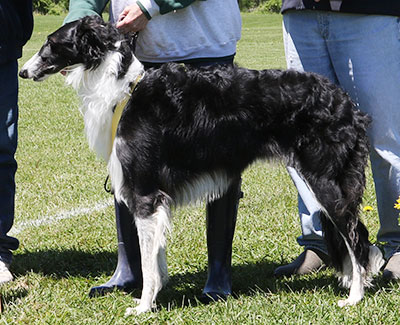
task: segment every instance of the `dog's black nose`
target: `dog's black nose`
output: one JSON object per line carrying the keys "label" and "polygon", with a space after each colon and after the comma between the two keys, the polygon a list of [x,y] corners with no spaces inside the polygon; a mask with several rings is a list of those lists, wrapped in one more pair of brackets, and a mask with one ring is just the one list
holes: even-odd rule
{"label": "dog's black nose", "polygon": [[28,73],[26,69],[22,69],[21,71],[20,69],[19,76],[22,78],[27,79],[28,77]]}

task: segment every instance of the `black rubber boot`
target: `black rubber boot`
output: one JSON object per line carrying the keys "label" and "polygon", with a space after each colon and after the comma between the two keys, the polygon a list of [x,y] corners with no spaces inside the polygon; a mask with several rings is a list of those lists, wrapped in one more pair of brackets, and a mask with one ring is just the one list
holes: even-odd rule
{"label": "black rubber boot", "polygon": [[91,288],[89,295],[90,297],[101,296],[116,289],[126,291],[128,292],[134,289],[142,287],[142,277],[140,251],[137,230],[133,220],[133,218],[125,204],[115,202],[116,223],[118,242],[118,260],[116,269],[111,279],[102,285]]}
{"label": "black rubber boot", "polygon": [[208,257],[208,278],[202,294],[199,300],[204,303],[215,301],[222,299],[226,299],[227,296],[232,294],[231,263],[232,251],[232,242],[234,234],[239,200],[243,195],[240,188],[241,182],[240,177],[233,181],[226,194],[217,200],[207,204],[207,235]]}

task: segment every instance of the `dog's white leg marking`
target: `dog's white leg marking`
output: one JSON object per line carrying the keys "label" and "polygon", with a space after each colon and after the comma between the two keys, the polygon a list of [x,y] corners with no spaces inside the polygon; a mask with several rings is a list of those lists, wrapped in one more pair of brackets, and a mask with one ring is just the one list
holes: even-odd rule
{"label": "dog's white leg marking", "polygon": [[349,288],[351,287],[352,279],[352,271],[353,269],[352,262],[349,255],[348,255],[344,258],[343,262],[342,271],[339,275],[338,278],[339,276],[340,285],[345,288]]}
{"label": "dog's white leg marking", "polygon": [[[347,299],[338,301],[338,306],[343,307],[349,305],[354,305],[361,301],[364,295],[364,284],[366,275],[366,271],[357,261],[353,251],[345,237],[342,235],[348,251],[351,263],[351,271],[348,263],[343,264],[344,278],[351,279],[351,283],[349,296]],[[350,277],[350,272],[352,273]],[[347,283],[342,283],[345,285]]]}
{"label": "dog's white leg marking", "polygon": [[343,275],[341,278],[342,285],[345,287],[350,287],[349,297],[344,300],[340,300],[337,304],[341,307],[348,305],[354,305],[361,301],[364,295],[364,288],[371,286],[372,280],[372,276],[377,274],[384,264],[383,254],[378,247],[371,245],[369,248],[369,261],[367,270],[357,263],[356,259],[352,250],[350,250],[348,242],[345,239],[345,242],[349,252],[349,256],[345,259],[343,267]]}
{"label": "dog's white leg marking", "polygon": [[135,218],[136,228],[137,226],[141,254],[143,279],[143,288],[139,306],[127,309],[125,315],[138,314],[151,310],[152,307],[158,293],[162,287],[168,280],[168,276],[165,249],[166,249],[166,235],[170,227],[170,207],[164,204],[157,207],[155,213],[147,218]]}
{"label": "dog's white leg marking", "polygon": [[369,257],[368,272],[368,276],[369,276],[367,285],[370,286],[371,284],[370,277],[379,273],[380,270],[385,263],[385,261],[382,253],[378,247],[372,245],[369,249]]}

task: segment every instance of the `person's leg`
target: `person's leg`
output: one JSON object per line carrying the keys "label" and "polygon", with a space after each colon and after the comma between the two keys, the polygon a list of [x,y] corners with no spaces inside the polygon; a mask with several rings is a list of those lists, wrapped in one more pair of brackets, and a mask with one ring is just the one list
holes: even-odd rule
{"label": "person's leg", "polygon": [[0,64],[0,262],[0,283],[12,280],[12,276],[7,269],[12,259],[12,255],[11,250],[18,249],[19,243],[17,239],[6,235],[13,225],[14,217],[15,185],[15,173],[17,168],[17,164],[14,156],[16,151],[17,145],[18,109],[17,103],[18,99],[17,61],[12,61],[4,64]]}
{"label": "person's leg", "polygon": [[[207,303],[225,298],[232,293],[232,282],[231,267],[232,245],[236,222],[239,200],[242,196],[241,187],[241,179],[239,175],[238,177],[234,179],[227,192],[220,198],[207,204],[206,208],[207,228],[208,269],[208,277],[202,294],[199,298],[200,302]],[[186,63],[194,67],[205,67],[215,65],[233,65],[233,57],[228,59],[224,58],[219,60],[209,61],[190,62]]]}
{"label": "person's leg", "polygon": [[[320,17],[319,13],[314,11],[292,11],[283,15],[283,34],[286,60],[288,68],[303,71],[310,71],[318,73],[328,78],[336,84],[337,80],[331,63],[325,40],[326,24]],[[299,193],[298,200],[298,205],[302,234],[297,240],[300,246],[304,246],[305,251],[291,263],[277,268],[274,273],[277,276],[296,274],[305,274],[318,269],[325,263],[329,262],[326,245],[323,239],[320,218],[319,219],[320,207],[306,184],[294,168],[288,168],[288,171]]]}
{"label": "person's leg", "polygon": [[223,299],[232,294],[231,265],[232,245],[236,221],[239,200],[242,196],[241,187],[241,180],[239,176],[231,184],[227,192],[219,199],[207,204],[207,237],[208,259],[208,278],[200,300],[205,303],[219,299]]}
{"label": "person's leg", "polygon": [[101,296],[116,289],[126,291],[142,287],[142,279],[141,260],[139,243],[138,239],[137,230],[132,216],[125,204],[115,202],[116,223],[118,243],[118,257],[117,266],[112,277],[105,284],[91,288],[89,295],[90,297]]}
{"label": "person's leg", "polygon": [[[328,41],[328,47],[340,84],[350,95],[362,111],[366,112],[372,117],[373,121],[369,131],[369,137],[371,145],[371,164],[375,186],[380,224],[378,235],[378,241],[384,243],[385,257],[389,258],[400,251],[400,236],[399,213],[393,206],[400,194],[400,116],[399,112],[400,102],[400,23],[398,17],[381,16],[334,14],[330,18],[330,33]],[[399,261],[391,260],[383,274],[387,276],[400,277],[400,254],[393,257]]]}
{"label": "person's leg", "polygon": [[274,274],[276,276],[289,276],[295,274],[306,274],[320,269],[325,264],[329,264],[330,260],[327,254],[327,248],[323,238],[321,222],[319,217],[320,207],[314,198],[306,183],[293,168],[289,167],[287,169],[298,191],[298,209],[299,211],[302,235],[296,239],[300,246],[304,246],[304,251],[294,260],[290,263],[279,267],[275,269]]}

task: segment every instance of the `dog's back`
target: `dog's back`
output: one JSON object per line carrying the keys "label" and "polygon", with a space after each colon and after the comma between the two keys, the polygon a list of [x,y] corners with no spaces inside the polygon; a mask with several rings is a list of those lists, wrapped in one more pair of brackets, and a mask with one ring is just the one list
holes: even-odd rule
{"label": "dog's back", "polygon": [[[328,172],[322,166],[328,166],[339,156],[346,155],[355,145],[356,139],[366,139],[365,131],[370,119],[355,108],[349,97],[345,93],[325,79],[314,74],[292,71],[266,70],[260,71],[228,66],[197,68],[172,63],[163,65],[160,69],[148,70],[132,96],[132,106],[128,106],[121,122],[131,125],[137,123],[139,116],[142,124],[145,119],[154,134],[155,139],[165,151],[160,153],[166,163],[179,164],[196,173],[211,167],[225,166],[234,172],[240,172],[257,157],[263,159],[279,156],[285,157],[285,162],[291,165],[296,164],[292,156],[313,158],[313,163],[320,166],[321,174]],[[321,136],[329,140],[329,148],[322,147]],[[327,152],[323,155],[316,154],[322,150]],[[367,149],[364,143],[364,154]]]}

